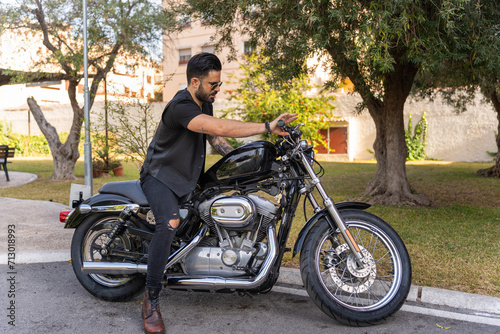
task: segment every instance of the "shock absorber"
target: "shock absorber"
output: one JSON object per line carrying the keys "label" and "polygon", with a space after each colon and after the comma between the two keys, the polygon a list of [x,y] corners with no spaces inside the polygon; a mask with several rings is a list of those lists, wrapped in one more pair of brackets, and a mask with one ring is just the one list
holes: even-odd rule
{"label": "shock absorber", "polygon": [[126,229],[126,224],[133,214],[133,213],[129,207],[128,206],[123,209],[118,218],[117,222],[112,229],[108,236],[108,238],[106,242],[102,247],[102,249],[101,253],[104,252],[102,251],[107,252],[108,249],[117,236],[118,237],[122,235]]}

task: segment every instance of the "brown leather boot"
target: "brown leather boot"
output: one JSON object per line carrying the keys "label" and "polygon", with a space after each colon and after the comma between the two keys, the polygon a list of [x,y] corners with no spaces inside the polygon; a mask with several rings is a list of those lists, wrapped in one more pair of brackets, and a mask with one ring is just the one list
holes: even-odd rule
{"label": "brown leather boot", "polygon": [[165,328],[160,311],[159,302],[159,289],[152,289],[146,288],[145,295],[142,307],[142,314],[144,321],[144,328],[146,333],[165,333]]}

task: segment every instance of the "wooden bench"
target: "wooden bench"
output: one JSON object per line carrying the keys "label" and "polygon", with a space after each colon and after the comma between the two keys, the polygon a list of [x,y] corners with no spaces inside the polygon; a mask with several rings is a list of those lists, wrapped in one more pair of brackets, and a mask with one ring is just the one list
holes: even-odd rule
{"label": "wooden bench", "polygon": [[13,161],[8,161],[8,158],[14,158],[15,148],[11,147],[10,148],[6,145],[0,145],[0,166],[2,166],[4,170],[6,177],[7,181],[10,181],[8,173],[7,164],[7,163],[11,163]]}

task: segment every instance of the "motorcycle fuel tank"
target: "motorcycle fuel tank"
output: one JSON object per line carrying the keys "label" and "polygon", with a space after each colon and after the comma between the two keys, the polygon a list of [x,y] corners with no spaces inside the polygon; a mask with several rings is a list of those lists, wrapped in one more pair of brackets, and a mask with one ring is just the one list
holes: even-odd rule
{"label": "motorcycle fuel tank", "polygon": [[202,178],[202,184],[230,184],[237,181],[239,182],[247,180],[257,179],[268,174],[274,161],[276,160],[277,154],[276,148],[272,143],[265,141],[250,142],[234,150],[226,155],[209,169]]}

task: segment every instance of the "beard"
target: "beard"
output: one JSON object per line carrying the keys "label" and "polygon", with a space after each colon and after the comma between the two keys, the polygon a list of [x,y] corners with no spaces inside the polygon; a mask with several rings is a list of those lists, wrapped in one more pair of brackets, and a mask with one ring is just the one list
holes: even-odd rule
{"label": "beard", "polygon": [[215,91],[211,93],[207,93],[204,89],[202,85],[200,85],[198,89],[195,92],[195,97],[201,101],[203,102],[212,103],[215,101],[215,95],[218,93]]}

